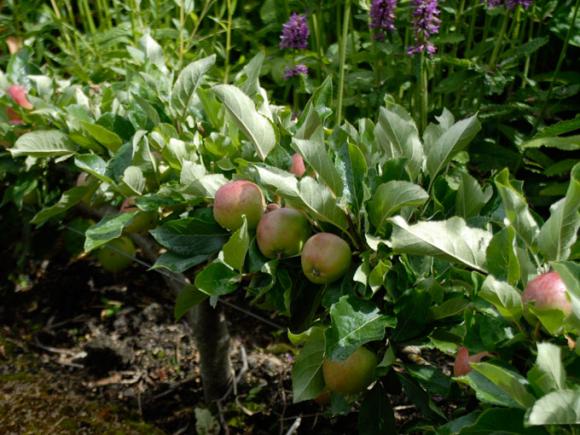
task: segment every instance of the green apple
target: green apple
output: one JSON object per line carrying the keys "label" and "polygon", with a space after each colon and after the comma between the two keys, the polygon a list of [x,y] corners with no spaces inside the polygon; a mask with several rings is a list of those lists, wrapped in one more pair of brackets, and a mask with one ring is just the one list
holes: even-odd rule
{"label": "green apple", "polygon": [[303,213],[293,208],[277,208],[263,215],[258,225],[256,235],[258,247],[264,256],[271,258],[281,258],[288,257],[300,254],[301,249],[311,233],[309,223]]}
{"label": "green apple", "polygon": [[316,284],[325,284],[330,283],[340,278],[347,272],[350,267],[352,254],[348,243],[341,238],[331,233],[318,233],[308,239],[303,248],[301,256],[301,262],[303,271],[306,277],[312,282]]}
{"label": "green apple", "polygon": [[325,358],[322,365],[324,381],[327,387],[330,391],[344,395],[349,394],[355,394],[361,392],[372,382],[374,370],[378,363],[377,356],[371,351],[361,346],[344,361],[337,361]]}

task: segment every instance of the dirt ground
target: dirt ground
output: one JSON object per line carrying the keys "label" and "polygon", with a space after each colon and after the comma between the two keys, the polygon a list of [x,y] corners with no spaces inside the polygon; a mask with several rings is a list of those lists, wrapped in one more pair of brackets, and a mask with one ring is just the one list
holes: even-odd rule
{"label": "dirt ground", "polygon": [[[173,297],[160,276],[154,272],[143,273],[138,264],[116,276],[106,274],[88,258],[71,260],[57,257],[36,265],[32,284],[18,292],[7,292],[0,302],[0,434],[167,433],[218,433],[219,421],[231,433],[266,434],[284,434],[293,426],[301,433],[356,433],[356,414],[332,419],[322,418],[324,410],[315,403],[292,404],[290,375],[293,350],[279,331],[237,311],[226,308],[232,342],[232,365],[239,380],[227,398],[209,411],[204,404],[199,375],[198,357],[188,324],[173,320]],[[240,306],[245,303],[242,297],[234,295],[230,301]]]}

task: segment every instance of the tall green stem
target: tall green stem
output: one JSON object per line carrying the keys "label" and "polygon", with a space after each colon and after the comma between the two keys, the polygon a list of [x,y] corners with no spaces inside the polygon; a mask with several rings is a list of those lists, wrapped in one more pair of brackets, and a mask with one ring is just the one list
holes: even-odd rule
{"label": "tall green stem", "polygon": [[475,24],[477,16],[477,10],[479,6],[479,4],[478,0],[475,0],[475,4],[471,7],[470,23],[467,42],[466,45],[466,58],[471,49],[473,43],[475,30]]}
{"label": "tall green stem", "polygon": [[342,123],[343,109],[344,86],[345,72],[346,54],[351,8],[351,0],[346,0],[343,17],[342,34],[339,47],[339,84],[337,108],[336,126],[338,126]]}
{"label": "tall green stem", "polygon": [[499,35],[497,36],[493,51],[489,63],[489,69],[495,69],[498,56],[501,48],[503,44],[503,40],[505,36],[508,24],[509,18],[509,14],[507,10],[503,17]]}
{"label": "tall green stem", "polygon": [[418,79],[418,88],[417,103],[419,104],[420,120],[420,124],[419,126],[421,135],[425,129],[427,125],[428,109],[428,79],[426,65],[426,61],[425,54],[421,53],[419,60],[417,81]]}
{"label": "tall green stem", "polygon": [[231,39],[232,23],[233,19],[234,7],[232,4],[232,0],[226,0],[227,8],[227,17],[226,40],[225,67],[224,78],[224,83],[227,83],[229,79],[230,63]]}
{"label": "tall green stem", "polygon": [[179,17],[179,62],[178,67],[180,70],[183,64],[184,48],[185,19],[185,0],[180,0],[179,10],[180,14]]}
{"label": "tall green stem", "polygon": [[554,85],[561,68],[564,59],[567,51],[568,45],[573,29],[575,29],[575,24],[578,11],[580,4],[580,0],[576,0],[573,14],[564,42],[563,46],[560,53],[556,67],[554,71],[548,92],[546,96],[540,116],[536,119],[535,130],[540,120],[544,115],[551,96],[553,91]]}

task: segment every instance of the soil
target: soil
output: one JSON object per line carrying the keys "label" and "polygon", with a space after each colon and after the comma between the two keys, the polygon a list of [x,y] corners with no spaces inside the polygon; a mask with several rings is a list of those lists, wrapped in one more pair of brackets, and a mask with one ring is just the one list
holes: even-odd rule
{"label": "soil", "polygon": [[[356,413],[331,419],[323,417],[324,409],[313,402],[293,404],[290,378],[293,350],[280,331],[238,311],[224,306],[232,339],[232,364],[239,379],[232,391],[218,406],[208,410],[203,401],[197,355],[188,324],[173,319],[173,296],[160,275],[145,271],[137,264],[117,275],[107,274],[90,258],[69,259],[66,255],[58,255],[50,260],[36,263],[30,285],[18,292],[3,292],[0,307],[0,434],[119,433],[175,434],[184,433],[218,433],[220,424],[228,428],[221,433],[284,434],[294,425],[300,433],[356,434]],[[257,308],[248,306],[241,295],[234,295],[227,301],[255,313]]]}

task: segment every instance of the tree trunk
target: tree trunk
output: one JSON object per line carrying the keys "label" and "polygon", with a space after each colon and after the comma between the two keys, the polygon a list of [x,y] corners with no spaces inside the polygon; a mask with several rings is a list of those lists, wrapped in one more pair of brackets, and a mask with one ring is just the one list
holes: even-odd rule
{"label": "tree trunk", "polygon": [[208,298],[193,309],[195,322],[194,334],[200,355],[200,363],[202,382],[205,399],[208,403],[219,399],[226,393],[232,381],[232,370],[229,356],[230,350],[230,339],[223,311],[218,304],[215,308],[210,305]]}

